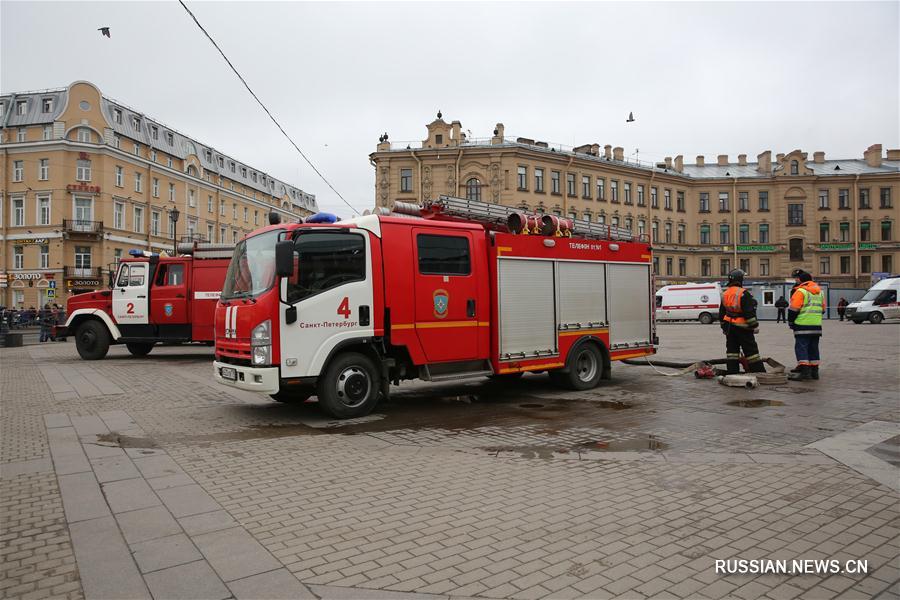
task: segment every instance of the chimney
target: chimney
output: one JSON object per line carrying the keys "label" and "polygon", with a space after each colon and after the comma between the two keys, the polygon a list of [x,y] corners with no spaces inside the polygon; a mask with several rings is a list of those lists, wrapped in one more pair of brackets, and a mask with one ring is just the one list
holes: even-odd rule
{"label": "chimney", "polygon": [[677,155],[674,160],[674,167],[675,171],[680,173],[683,172],[683,155]]}
{"label": "chimney", "polygon": [[672,169],[672,158],[670,157],[665,157],[665,161],[666,169]]}
{"label": "chimney", "polygon": [[619,161],[623,161],[624,159],[624,149],[621,147],[616,147],[614,148],[613,149],[613,156],[614,160]]}
{"label": "chimney", "polygon": [[504,141],[504,126],[502,123],[498,123],[495,125],[494,134],[491,141],[492,145],[502,144]]}
{"label": "chimney", "polygon": [[717,160],[717,164],[720,166],[727,166],[729,163],[728,159],[728,155],[718,155]]}
{"label": "chimney", "polygon": [[609,160],[612,156],[612,146],[608,144],[604,146],[604,157]]}
{"label": "chimney", "polygon": [[747,166],[747,155],[745,154],[739,154],[738,157],[738,165],[741,166]]}
{"label": "chimney", "polygon": [[887,160],[895,161],[900,160],[900,149],[887,149]]}
{"label": "chimney", "polygon": [[776,162],[780,164],[781,163],[783,162],[783,159],[785,155],[784,153],[778,153],[776,156]]}
{"label": "chimney", "polygon": [[696,160],[696,166],[702,167],[705,166],[705,159],[703,155],[697,155]]}
{"label": "chimney", "polygon": [[459,145],[461,138],[461,122],[457,120],[453,120],[451,124],[451,138],[455,144],[453,145]]}
{"label": "chimney", "polygon": [[599,151],[600,147],[599,144],[595,143],[591,145],[591,152],[590,150],[591,155],[599,157]]}
{"label": "chimney", "polygon": [[820,164],[824,163],[825,159],[825,153],[822,151],[816,151],[818,152],[814,152],[813,156],[814,160],[814,163]]}
{"label": "chimney", "polygon": [[761,173],[771,173],[772,168],[771,159],[771,152],[772,151],[768,150],[758,155],[757,159],[758,161],[757,171]]}
{"label": "chimney", "polygon": [[882,144],[875,144],[870,146],[864,153],[864,157],[868,166],[873,167],[880,167],[882,163]]}

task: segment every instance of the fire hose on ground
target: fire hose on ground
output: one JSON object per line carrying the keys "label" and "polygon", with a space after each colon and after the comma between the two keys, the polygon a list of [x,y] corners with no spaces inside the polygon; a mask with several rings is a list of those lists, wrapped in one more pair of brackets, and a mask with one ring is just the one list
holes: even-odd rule
{"label": "fire hose on ground", "polygon": [[[738,375],[726,375],[721,369],[714,369],[712,365],[719,365],[726,364],[727,360],[723,358],[704,360],[692,362],[668,361],[664,360],[652,361],[648,358],[640,359],[627,359],[620,362],[633,366],[651,366],[658,374],[669,377],[677,377],[692,373],[698,378],[712,378],[717,376],[720,383],[731,386],[738,387],[754,388],[758,385],[777,385],[787,383],[788,379],[785,366],[774,359],[769,357],[761,359],[763,363],[771,367],[771,371],[762,373],[746,373]],[[664,367],[678,370],[671,372],[665,372],[656,367]]]}

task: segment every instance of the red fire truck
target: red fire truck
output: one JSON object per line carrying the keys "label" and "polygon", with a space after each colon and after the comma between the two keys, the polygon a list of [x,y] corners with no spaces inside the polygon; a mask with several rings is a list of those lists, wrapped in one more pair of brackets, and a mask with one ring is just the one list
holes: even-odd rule
{"label": "red fire truck", "polygon": [[260,229],[238,243],[216,311],[215,380],[229,386],[268,394],[280,402],[301,401],[315,394],[325,412],[340,419],[369,414],[389,384],[411,379],[441,381],[483,376],[514,377],[526,372],[549,372],[554,381],[573,389],[590,389],[609,377],[611,361],[653,354],[657,343],[653,313],[650,244],[614,227],[545,215],[527,215],[506,207],[442,196],[422,209],[414,204],[394,210],[415,214],[372,214],[334,223],[275,225]]}
{"label": "red fire truck", "polygon": [[67,323],[56,329],[56,336],[75,335],[77,353],[85,360],[97,360],[105,357],[111,344],[125,344],[131,355],[146,356],[157,342],[212,342],[214,338],[214,318],[216,303],[220,294],[234,245],[195,243],[178,244],[178,256],[167,257],[138,250],[130,251],[131,257],[120,260],[116,273],[110,272],[109,290],[74,295],[67,300]]}

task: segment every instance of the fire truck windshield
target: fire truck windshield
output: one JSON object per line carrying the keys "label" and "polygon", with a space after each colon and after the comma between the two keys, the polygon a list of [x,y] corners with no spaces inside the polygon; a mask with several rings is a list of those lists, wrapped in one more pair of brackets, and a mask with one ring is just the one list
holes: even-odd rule
{"label": "fire truck windshield", "polygon": [[279,237],[283,232],[279,230],[271,231],[240,241],[236,246],[226,276],[221,299],[241,298],[257,296],[271,288],[275,279],[275,247]]}

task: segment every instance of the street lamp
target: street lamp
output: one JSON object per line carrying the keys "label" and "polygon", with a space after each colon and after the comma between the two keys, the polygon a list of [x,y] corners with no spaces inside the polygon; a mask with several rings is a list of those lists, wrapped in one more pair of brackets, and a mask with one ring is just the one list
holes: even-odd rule
{"label": "street lamp", "polygon": [[169,217],[173,225],[173,246],[174,252],[173,256],[177,256],[177,224],[180,214],[179,210],[175,207],[169,212]]}

